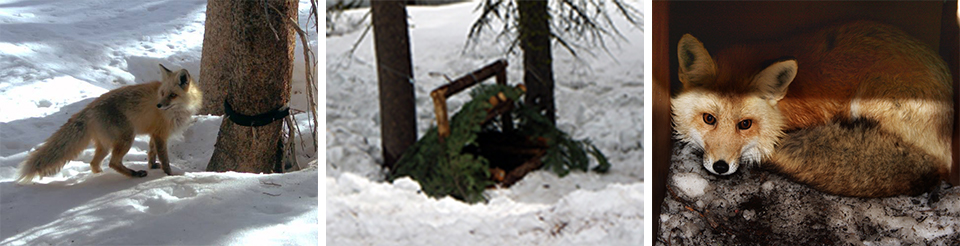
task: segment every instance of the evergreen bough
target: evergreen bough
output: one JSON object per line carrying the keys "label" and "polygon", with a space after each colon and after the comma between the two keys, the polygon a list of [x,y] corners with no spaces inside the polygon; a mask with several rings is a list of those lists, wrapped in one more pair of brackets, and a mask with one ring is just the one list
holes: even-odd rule
{"label": "evergreen bough", "polygon": [[[493,107],[487,99],[502,93],[513,102],[518,102],[523,92],[518,88],[502,85],[480,85],[470,92],[472,99],[461,107],[460,111],[453,116],[450,122],[451,133],[441,145],[436,127],[431,127],[424,136],[404,152],[389,175],[387,180],[392,181],[400,177],[409,176],[420,183],[423,191],[431,197],[449,196],[470,203],[486,201],[483,191],[494,184],[490,177],[490,164],[486,158],[470,153],[464,149],[479,149],[477,138],[482,133],[503,130],[493,121],[483,123],[488,111]],[[546,140],[547,150],[542,159],[544,168],[552,171],[561,177],[566,176],[572,170],[587,171],[589,166],[588,154],[596,158],[599,165],[592,170],[602,173],[608,171],[610,165],[605,156],[587,140],[573,140],[565,133],[556,128],[547,118],[531,108],[515,103],[514,109],[510,111],[516,124],[516,133],[534,139]]]}

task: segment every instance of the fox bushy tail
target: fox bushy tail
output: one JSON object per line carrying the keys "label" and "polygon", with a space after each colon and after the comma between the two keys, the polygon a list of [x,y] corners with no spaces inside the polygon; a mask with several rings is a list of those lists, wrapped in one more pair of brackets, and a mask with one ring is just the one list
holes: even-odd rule
{"label": "fox bushy tail", "polygon": [[29,183],[36,177],[42,177],[52,175],[60,171],[63,166],[70,160],[77,156],[91,141],[90,133],[86,128],[86,121],[81,113],[73,117],[50,137],[46,141],[42,146],[28,156],[27,160],[21,163],[17,180],[18,183]]}
{"label": "fox bushy tail", "polygon": [[845,122],[841,121],[819,126],[807,128],[787,133],[780,143],[770,161],[764,165],[786,175],[795,181],[813,186],[819,190],[834,194],[863,197],[885,197],[901,194],[918,195],[934,189],[940,183],[937,177],[946,170],[942,170],[935,157],[922,149],[903,140],[896,135],[882,130],[875,121],[860,119]]}

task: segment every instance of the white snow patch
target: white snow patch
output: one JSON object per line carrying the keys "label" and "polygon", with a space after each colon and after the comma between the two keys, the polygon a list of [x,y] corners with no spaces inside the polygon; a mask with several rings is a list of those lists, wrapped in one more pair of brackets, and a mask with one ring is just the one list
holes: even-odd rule
{"label": "white snow patch", "polygon": [[[94,98],[108,91],[100,87],[94,86],[84,81],[68,76],[60,76],[32,83],[24,84],[10,88],[4,88],[3,94],[16,95],[0,99],[0,104],[3,108],[3,114],[0,114],[0,122],[8,122],[18,119],[37,117],[42,117],[57,112],[59,108],[88,98]],[[72,88],[69,90],[63,90],[63,88]],[[60,107],[50,107],[54,104]]]}
{"label": "white snow patch", "polygon": [[673,181],[674,185],[680,188],[681,191],[687,196],[692,198],[696,198],[704,194],[706,190],[709,185],[709,182],[698,174],[694,173],[681,173],[674,176]]}

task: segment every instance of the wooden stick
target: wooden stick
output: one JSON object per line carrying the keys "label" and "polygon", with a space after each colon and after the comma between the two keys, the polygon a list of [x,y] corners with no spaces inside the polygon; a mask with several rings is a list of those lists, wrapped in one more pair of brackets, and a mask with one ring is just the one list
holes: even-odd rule
{"label": "wooden stick", "polygon": [[[446,137],[450,135],[450,129],[447,111],[446,99],[455,94],[463,90],[497,74],[497,83],[506,85],[506,68],[507,64],[506,60],[499,60],[445,85],[439,87],[430,93],[434,103],[438,132],[439,136],[439,140],[442,144]],[[512,129],[512,119],[511,122],[507,123]],[[488,115],[488,119],[493,118]]]}
{"label": "wooden stick", "polygon": [[540,150],[536,155],[526,162],[512,170],[508,173],[504,179],[503,183],[503,187],[509,187],[523,178],[526,174],[543,166],[541,159],[546,153],[546,150]]}
{"label": "wooden stick", "polygon": [[434,103],[436,120],[440,143],[443,143],[444,139],[445,138],[450,135],[450,129],[447,112],[446,97],[445,95],[446,89],[441,87],[435,90],[430,93]]}
{"label": "wooden stick", "polygon": [[[504,114],[501,118],[501,126],[504,131],[509,131],[514,129],[513,120],[511,114]],[[504,86],[508,85],[507,82],[507,76],[505,66],[502,72],[496,74],[496,80],[497,84],[504,85]],[[506,65],[506,62],[503,64]]]}
{"label": "wooden stick", "polygon": [[[448,97],[495,75],[499,73],[505,73],[505,69],[507,65],[506,60],[499,60],[495,62],[471,73],[442,86],[435,90],[445,89],[443,96]],[[505,75],[504,77],[504,83],[506,83]]]}
{"label": "wooden stick", "polygon": [[513,109],[513,101],[511,100],[507,100],[504,102],[502,102],[491,108],[487,111],[488,113],[483,122],[484,123],[488,122],[489,121],[498,115],[502,115],[507,118],[508,114],[504,114],[506,113]]}
{"label": "wooden stick", "polygon": [[503,154],[522,155],[533,156],[540,155],[543,150],[542,148],[531,148],[508,146],[498,146],[495,145],[491,146],[484,146],[484,153]]}

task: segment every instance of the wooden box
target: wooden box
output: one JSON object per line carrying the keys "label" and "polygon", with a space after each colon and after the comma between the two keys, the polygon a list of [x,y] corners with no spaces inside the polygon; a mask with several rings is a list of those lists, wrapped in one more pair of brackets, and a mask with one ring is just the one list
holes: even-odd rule
{"label": "wooden box", "polygon": [[[655,243],[658,234],[660,207],[664,198],[666,179],[669,168],[672,148],[670,114],[670,97],[680,86],[677,76],[677,44],[683,33],[694,33],[700,40],[713,40],[711,45],[719,47],[744,41],[782,36],[799,30],[847,20],[872,20],[896,26],[934,48],[947,63],[952,74],[954,95],[954,129],[952,146],[953,156],[953,171],[949,181],[954,185],[960,185],[960,114],[960,68],[958,25],[958,14],[957,1],[879,2],[854,1],[848,2],[783,2],[779,1],[763,2],[740,1],[734,2],[664,1],[653,1],[652,6],[652,54],[653,86],[652,121],[653,129],[647,131],[653,138],[652,174],[653,180],[649,181],[652,186],[653,200],[650,204],[654,214],[646,217],[653,221],[653,235],[648,242]],[[716,40],[724,40],[729,43],[716,43]]]}

